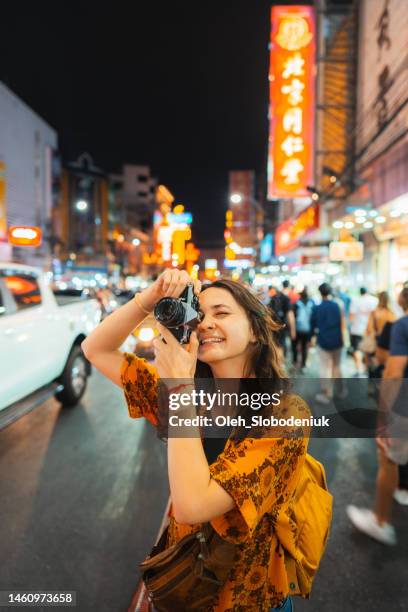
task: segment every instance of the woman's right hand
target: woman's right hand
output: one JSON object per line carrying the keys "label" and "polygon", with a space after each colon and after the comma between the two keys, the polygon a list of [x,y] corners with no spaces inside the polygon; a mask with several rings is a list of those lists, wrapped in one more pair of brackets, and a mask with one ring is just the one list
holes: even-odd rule
{"label": "woman's right hand", "polygon": [[166,269],[151,285],[139,294],[141,303],[144,309],[152,311],[159,300],[165,297],[169,297],[178,298],[184,290],[188,284],[193,283],[195,295],[198,295],[201,289],[201,282],[198,280],[193,280],[185,270],[171,269]]}

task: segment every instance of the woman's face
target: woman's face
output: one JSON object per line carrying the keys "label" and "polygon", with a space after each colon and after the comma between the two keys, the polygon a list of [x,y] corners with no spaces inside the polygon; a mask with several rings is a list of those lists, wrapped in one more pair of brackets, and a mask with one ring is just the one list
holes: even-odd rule
{"label": "woman's face", "polygon": [[213,287],[206,290],[199,295],[200,305],[204,317],[197,329],[199,342],[198,359],[210,365],[217,362],[239,358],[246,359],[251,343],[256,341],[245,312],[226,289]]}

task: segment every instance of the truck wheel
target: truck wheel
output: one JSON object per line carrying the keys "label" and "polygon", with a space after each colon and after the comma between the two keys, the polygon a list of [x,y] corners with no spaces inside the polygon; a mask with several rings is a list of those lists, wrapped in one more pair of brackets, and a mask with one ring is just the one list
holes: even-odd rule
{"label": "truck wheel", "polygon": [[78,346],[74,346],[69,356],[65,367],[63,373],[60,378],[60,382],[64,387],[64,389],[56,394],[56,399],[60,401],[64,406],[73,406],[78,403],[86,390],[88,373],[88,369],[86,360],[80,347]]}

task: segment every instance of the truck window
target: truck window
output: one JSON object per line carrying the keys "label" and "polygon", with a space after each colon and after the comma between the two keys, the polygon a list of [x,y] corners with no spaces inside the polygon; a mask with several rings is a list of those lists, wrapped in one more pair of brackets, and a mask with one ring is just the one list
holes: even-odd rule
{"label": "truck window", "polygon": [[15,300],[18,310],[22,310],[31,307],[40,305],[42,301],[41,294],[37,279],[34,275],[22,273],[18,271],[8,271],[2,275],[2,279]]}

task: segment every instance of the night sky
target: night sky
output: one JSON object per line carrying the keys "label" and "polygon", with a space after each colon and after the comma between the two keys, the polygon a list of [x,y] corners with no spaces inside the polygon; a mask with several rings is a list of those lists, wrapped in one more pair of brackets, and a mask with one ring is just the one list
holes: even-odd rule
{"label": "night sky", "polygon": [[0,79],[58,131],[62,158],[68,162],[86,150],[92,155],[97,165],[109,172],[119,171],[123,162],[149,164],[153,172],[194,215],[193,238],[200,243],[222,240],[225,210],[227,206],[228,174],[229,169],[252,169],[264,173],[266,162],[267,136],[269,1],[261,0],[148,1],[124,2],[24,2],[15,1],[2,4],[2,31],[0,39]]}

